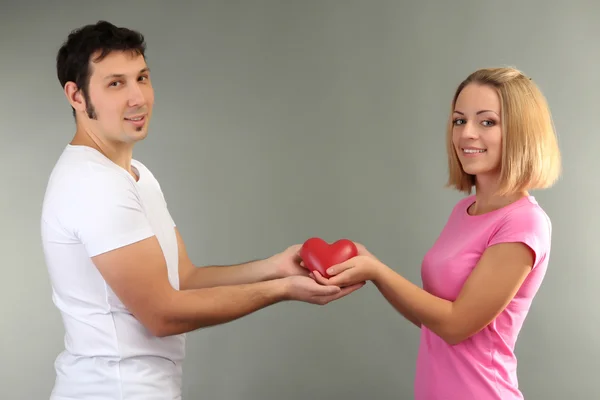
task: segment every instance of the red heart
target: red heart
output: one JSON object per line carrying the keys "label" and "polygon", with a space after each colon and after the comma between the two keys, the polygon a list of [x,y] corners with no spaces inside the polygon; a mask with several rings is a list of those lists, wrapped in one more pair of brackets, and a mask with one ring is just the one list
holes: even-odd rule
{"label": "red heart", "polygon": [[300,256],[308,269],[313,272],[317,270],[320,274],[326,278],[331,277],[325,272],[329,267],[343,262],[358,255],[358,250],[354,243],[347,239],[341,239],[332,244],[329,244],[321,238],[309,238],[303,245],[300,251]]}

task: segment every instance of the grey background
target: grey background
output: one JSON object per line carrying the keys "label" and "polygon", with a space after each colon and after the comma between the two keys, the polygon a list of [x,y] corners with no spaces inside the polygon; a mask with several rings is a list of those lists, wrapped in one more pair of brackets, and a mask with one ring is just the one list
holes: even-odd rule
{"label": "grey background", "polygon": [[[2,272],[0,350],[2,399],[47,399],[54,380],[53,360],[62,348],[63,327],[53,303],[39,239],[40,208],[49,171],[74,131],[71,113],[57,80],[54,61],[58,47],[72,28],[101,19],[140,30],[146,35],[156,95],[155,111],[149,137],[134,154],[149,166],[160,181],[195,264],[234,263],[270,255],[316,234],[330,241],[345,236],[361,242],[408,279],[420,284],[419,266],[422,257],[439,232],[459,195],[443,188],[446,178],[444,128],[454,87],[469,73],[482,66],[514,65],[533,77],[547,96],[554,115],[564,159],[564,178],[550,191],[534,193],[555,224],[550,269],[517,344],[521,387],[528,399],[598,399],[597,376],[600,356],[597,282],[599,261],[598,113],[600,102],[600,2],[503,1],[404,2],[371,1],[266,1],[140,2],[23,1],[3,4],[0,19],[0,170],[2,186],[0,201]],[[234,322],[189,334],[184,393],[186,399],[411,399],[419,330],[395,313],[371,284],[350,296],[324,307],[283,303]]]}

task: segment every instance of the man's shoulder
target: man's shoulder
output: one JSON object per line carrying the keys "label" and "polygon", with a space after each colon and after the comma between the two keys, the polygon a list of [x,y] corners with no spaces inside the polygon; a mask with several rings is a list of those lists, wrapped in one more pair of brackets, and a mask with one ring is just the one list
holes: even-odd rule
{"label": "man's shoulder", "polygon": [[75,184],[81,184],[98,182],[104,184],[114,182],[128,182],[128,176],[127,172],[112,162],[99,152],[91,148],[84,146],[74,146],[68,145],[59,158],[52,172],[52,176],[57,178],[57,182],[64,181],[71,182]]}
{"label": "man's shoulder", "polygon": [[64,209],[81,206],[85,204],[94,204],[109,196],[109,197],[121,195],[126,196],[135,188],[131,178],[126,171],[121,169],[113,163],[108,162],[106,158],[92,149],[81,146],[68,146],[63,152],[56,163],[50,175],[44,197],[45,209],[51,210]]}
{"label": "man's shoulder", "polygon": [[140,178],[138,185],[146,188],[150,188],[151,190],[155,191],[162,196],[164,196],[160,182],[148,166],[142,162],[138,159],[132,159],[132,166],[139,172]]}
{"label": "man's shoulder", "polygon": [[152,180],[158,182],[151,169],[144,163],[141,160],[134,158],[131,161],[131,165],[139,171],[140,175]]}

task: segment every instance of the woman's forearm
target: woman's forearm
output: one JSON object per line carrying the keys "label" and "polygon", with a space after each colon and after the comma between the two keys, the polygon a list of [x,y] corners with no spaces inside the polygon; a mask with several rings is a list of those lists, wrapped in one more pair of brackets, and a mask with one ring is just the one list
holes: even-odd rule
{"label": "woman's forearm", "polygon": [[445,337],[449,335],[448,328],[452,310],[452,302],[442,299],[431,294],[409,281],[397,273],[387,266],[382,265],[378,270],[376,277],[372,280],[378,289],[390,304],[399,312],[416,325],[420,327],[424,325],[441,337]]}
{"label": "woman's forearm", "polygon": [[395,300],[394,291],[389,289],[388,285],[377,283],[379,282],[373,282],[378,289],[384,297],[394,308],[398,312],[409,321],[419,328],[421,328],[421,323],[419,319],[407,308]]}

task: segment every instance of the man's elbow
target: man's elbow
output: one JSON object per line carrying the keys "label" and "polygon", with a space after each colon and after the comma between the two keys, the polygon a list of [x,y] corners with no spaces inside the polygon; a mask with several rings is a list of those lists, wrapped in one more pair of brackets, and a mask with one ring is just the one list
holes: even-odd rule
{"label": "man's elbow", "polygon": [[153,336],[161,338],[181,334],[212,325],[209,316],[204,315],[202,319],[197,314],[193,319],[186,317],[182,314],[182,303],[176,303],[173,297],[170,301],[166,301],[162,306],[157,306],[151,314],[146,316],[145,320],[142,323]]}
{"label": "man's elbow", "polygon": [[150,335],[157,337],[164,337],[172,335],[171,330],[166,318],[156,313],[148,316],[143,316],[139,315],[135,316],[138,321],[146,330]]}
{"label": "man's elbow", "polygon": [[172,298],[167,301],[161,302],[161,306],[156,304],[149,307],[144,312],[137,316],[138,320],[151,335],[157,337],[165,337],[174,335],[182,332],[176,332],[173,322],[173,318],[170,314],[170,309],[169,305],[171,304]]}
{"label": "man's elbow", "polygon": [[157,319],[151,323],[145,325],[148,331],[154,336],[161,338],[187,333],[195,330],[212,326],[219,322],[209,320],[205,318],[192,321],[177,320],[172,317],[165,316]]}
{"label": "man's elbow", "polygon": [[159,338],[163,338],[180,334],[185,332],[177,332],[173,330],[168,326],[167,325],[163,325],[152,330],[151,332],[154,336]]}
{"label": "man's elbow", "polygon": [[150,323],[145,324],[146,329],[150,332],[150,334],[156,337],[162,338],[173,335],[172,334],[168,324],[163,319],[158,318]]}

